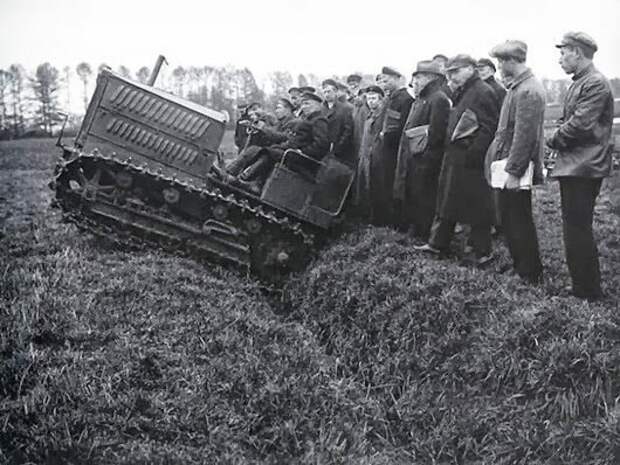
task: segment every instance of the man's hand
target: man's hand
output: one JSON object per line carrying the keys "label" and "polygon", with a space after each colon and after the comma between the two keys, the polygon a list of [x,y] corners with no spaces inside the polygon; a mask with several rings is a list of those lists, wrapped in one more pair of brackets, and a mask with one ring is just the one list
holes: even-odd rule
{"label": "man's hand", "polygon": [[508,177],[505,184],[504,188],[507,190],[518,190],[520,187],[520,179],[512,174],[508,174]]}
{"label": "man's hand", "polygon": [[253,124],[253,127],[256,129],[261,130],[265,127],[266,123],[264,121],[260,120]]}

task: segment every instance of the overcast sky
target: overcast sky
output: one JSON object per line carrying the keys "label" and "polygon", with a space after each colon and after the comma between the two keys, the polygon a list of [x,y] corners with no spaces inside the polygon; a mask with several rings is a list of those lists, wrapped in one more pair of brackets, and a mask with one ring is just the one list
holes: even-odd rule
{"label": "overcast sky", "polygon": [[122,63],[134,71],[141,66],[151,66],[159,53],[164,54],[171,65],[224,65],[247,66],[259,76],[273,70],[288,70],[294,73],[309,72],[322,76],[360,71],[374,74],[384,65],[391,65],[408,75],[417,62],[438,53],[449,55],[463,52],[478,57],[485,56],[494,45],[508,38],[525,40],[529,47],[528,61],[537,76],[555,78],[564,76],[557,63],[558,52],[553,46],[567,30],[587,31],[599,43],[599,51],[595,56],[596,65],[610,77],[620,76],[620,0],[480,0],[406,1],[382,0],[361,1],[311,0],[233,0],[207,1],[173,0],[167,1],[147,0],[0,0],[0,68],[18,62],[31,69],[47,60],[59,68],[86,60],[95,66],[104,62],[115,68]]}

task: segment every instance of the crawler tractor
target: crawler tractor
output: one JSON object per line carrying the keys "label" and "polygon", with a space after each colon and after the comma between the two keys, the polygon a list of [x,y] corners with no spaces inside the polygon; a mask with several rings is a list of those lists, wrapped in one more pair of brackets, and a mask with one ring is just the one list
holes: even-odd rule
{"label": "crawler tractor", "polygon": [[270,175],[258,196],[217,177],[211,167],[221,159],[219,149],[226,127],[227,115],[204,107],[154,87],[156,71],[146,86],[104,69],[98,75],[96,88],[81,127],[72,146],[63,145],[61,135],[58,143],[62,151],[51,185],[55,192],[55,204],[62,209],[64,219],[80,229],[112,240],[124,246],[154,246],[192,257],[231,263],[268,281],[276,281],[289,272],[301,269],[312,256],[317,245],[339,218],[353,178],[352,169],[330,156],[322,160],[314,178],[309,178],[288,168],[287,158],[304,157],[304,153],[288,151]]}

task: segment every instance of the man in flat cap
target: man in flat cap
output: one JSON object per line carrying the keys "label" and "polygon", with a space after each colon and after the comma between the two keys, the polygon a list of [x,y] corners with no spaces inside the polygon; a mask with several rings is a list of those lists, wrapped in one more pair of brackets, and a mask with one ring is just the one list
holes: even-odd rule
{"label": "man in flat cap", "polygon": [[377,224],[384,220],[381,211],[387,201],[382,197],[387,193],[384,186],[384,165],[381,159],[381,142],[380,134],[383,128],[383,121],[385,113],[384,92],[382,88],[376,85],[371,85],[364,90],[368,112],[363,124],[358,155],[358,161],[353,201],[361,215],[373,224]]}
{"label": "man in flat cap", "polygon": [[412,83],[416,97],[411,107],[401,138],[398,154],[394,192],[394,198],[401,203],[400,226],[405,229],[409,229],[413,235],[423,241],[428,240],[435,211],[438,178],[443,159],[445,139],[451,104],[449,99],[442,90],[446,78],[440,65],[432,61],[419,61],[412,76]]}
{"label": "man in flat cap", "polygon": [[572,281],[571,293],[579,298],[594,299],[602,297],[598,252],[594,239],[592,228],[594,205],[600,190],[602,179],[610,175],[611,165],[610,139],[613,120],[614,100],[609,82],[605,76],[594,67],[592,60],[598,47],[594,39],[582,32],[568,32],[556,47],[560,49],[560,65],[566,73],[572,75],[572,82],[564,99],[563,115],[559,126],[547,140],[547,145],[557,152],[556,164],[550,176],[559,180],[560,185],[564,240],[567,262]]}
{"label": "man in flat cap", "polygon": [[384,91],[386,95],[385,110],[385,116],[381,133],[382,142],[381,147],[381,160],[383,167],[385,192],[381,196],[385,203],[379,214],[384,216],[377,222],[381,224],[395,226],[397,222],[395,216],[395,209],[393,196],[394,180],[398,151],[401,135],[413,100],[402,83],[402,76],[398,71],[386,66],[382,70],[377,83]]}
{"label": "man in flat cap", "polygon": [[300,100],[301,94],[302,96],[302,91],[297,87],[290,87],[292,88],[288,89],[289,99],[292,103],[294,107],[293,114],[294,112],[294,114],[299,112]]}
{"label": "man in flat cap", "polygon": [[346,80],[346,85],[348,86],[349,96],[349,102],[353,104],[356,98],[358,97],[362,78],[359,74],[354,74],[349,75]]}
{"label": "man in flat cap", "polygon": [[344,103],[338,99],[338,82],[333,79],[327,79],[322,82],[322,90],[324,98],[324,114],[328,122],[328,130],[331,147],[331,153],[341,161],[353,167],[352,143],[353,131],[352,105]]}
{"label": "man in flat cap", "polygon": [[480,267],[492,260],[491,247],[491,226],[493,218],[491,192],[484,175],[484,162],[487,149],[495,133],[498,119],[498,111],[495,95],[492,89],[479,78],[476,68],[476,61],[468,55],[457,55],[449,60],[446,69],[450,85],[455,90],[452,97],[454,105],[449,118],[445,151],[439,179],[437,207],[428,243],[415,249],[436,254],[448,251],[457,221],[470,226],[470,234],[469,239],[475,255],[473,262]]}
{"label": "man in flat cap", "polygon": [[506,88],[496,80],[494,76],[496,72],[496,67],[492,60],[485,58],[480,58],[477,63],[476,67],[480,77],[484,82],[491,86],[494,91],[496,95],[499,109],[501,108],[504,98],[506,94]]}
{"label": "man in flat cap", "polygon": [[[293,132],[287,139],[281,143],[269,146],[260,150],[256,161],[242,172],[238,178],[238,184],[256,195],[260,195],[264,183],[271,172],[275,164],[281,160],[284,153],[287,149],[293,149],[300,150],[306,155],[319,161],[326,156],[329,150],[329,145],[327,121],[322,112],[322,98],[314,93],[306,92],[301,96],[301,107],[303,114],[302,120],[297,123]],[[292,163],[290,167],[309,176],[315,176],[318,165],[304,160],[300,160]]]}
{"label": "man in flat cap", "polygon": [[[278,100],[275,107],[275,113],[276,121],[275,125],[268,124],[263,120],[260,119],[251,123],[250,127],[254,134],[249,144],[240,152],[238,157],[229,164],[224,171],[219,175],[230,181],[232,177],[236,177],[245,169],[257,160],[261,148],[285,142],[293,134],[298,120],[293,116],[294,107],[292,103],[289,99],[283,97]],[[218,171],[217,166],[214,170]]]}
{"label": "man in flat cap", "polygon": [[533,170],[532,185],[543,183],[543,172],[545,89],[526,65],[527,44],[516,40],[509,40],[493,48],[490,55],[497,59],[502,76],[508,83],[508,90],[501,109],[499,122],[494,139],[487,152],[485,165],[487,180],[491,186],[491,163],[500,160],[505,160],[505,171],[508,175],[503,187],[496,189],[496,195],[501,223],[507,246],[513,261],[514,272],[523,279],[531,283],[540,283],[543,271],[536,230],[532,215],[532,201],[531,186],[522,190],[520,181],[531,166]]}

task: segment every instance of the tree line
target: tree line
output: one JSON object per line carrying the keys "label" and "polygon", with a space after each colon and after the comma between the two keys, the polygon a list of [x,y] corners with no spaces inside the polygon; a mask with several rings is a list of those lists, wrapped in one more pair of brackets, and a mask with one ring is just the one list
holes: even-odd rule
{"label": "tree line", "polygon": [[[74,67],[66,66],[60,69],[47,62],[37,66],[35,70],[29,71],[19,64],[14,64],[6,69],[0,69],[0,139],[52,135],[59,126],[62,119],[57,112],[62,111],[69,114],[68,126],[69,130],[78,128],[93,91],[97,72],[105,68],[113,69],[105,63],[95,67],[85,61]],[[259,85],[249,68],[198,66],[178,66],[170,70],[164,70],[158,78],[156,86],[202,105],[234,115],[235,106],[241,102],[258,102],[272,105],[279,96],[285,95],[291,86],[320,86],[321,79],[315,74],[300,74],[295,77],[288,71],[275,71],[269,74],[267,80]],[[548,102],[561,102],[570,84],[569,79],[557,80],[543,79]],[[122,65],[113,70],[124,77],[146,84],[152,70],[144,65],[133,72],[129,67]],[[610,80],[615,95],[620,95],[620,78]],[[343,80],[345,76],[328,76]],[[368,75],[366,79],[371,80],[374,76]]]}

